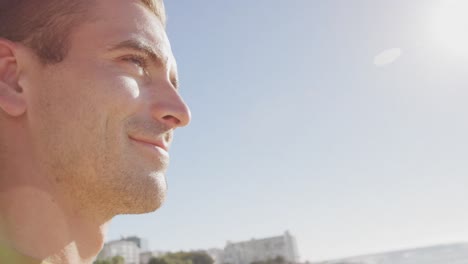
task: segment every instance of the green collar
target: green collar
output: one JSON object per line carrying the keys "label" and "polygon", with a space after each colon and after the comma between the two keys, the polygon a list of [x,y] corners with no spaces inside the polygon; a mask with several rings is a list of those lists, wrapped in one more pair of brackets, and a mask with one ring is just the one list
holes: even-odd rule
{"label": "green collar", "polygon": [[0,263],[17,264],[48,264],[47,262],[38,260],[21,254],[15,250],[10,248],[5,245],[0,244]]}

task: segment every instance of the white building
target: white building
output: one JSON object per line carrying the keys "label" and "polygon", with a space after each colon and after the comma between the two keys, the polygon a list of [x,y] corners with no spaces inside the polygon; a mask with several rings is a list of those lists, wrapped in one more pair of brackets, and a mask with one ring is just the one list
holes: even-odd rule
{"label": "white building", "polygon": [[121,240],[130,241],[131,241],[135,242],[140,249],[140,253],[141,252],[149,251],[149,244],[147,239],[138,237],[136,236],[129,236],[131,237],[126,237]]}
{"label": "white building", "polygon": [[279,256],[283,257],[287,262],[294,263],[298,263],[299,258],[296,240],[289,232],[285,232],[282,236],[260,239],[253,239],[249,241],[234,243],[228,242],[224,250],[224,255],[223,262],[217,264],[249,264],[255,261],[264,261],[269,259],[273,259]]}
{"label": "white building", "polygon": [[216,248],[212,248],[207,250],[206,249],[206,253],[214,260],[214,264],[224,264],[224,250],[222,249]]}
{"label": "white building", "polygon": [[140,249],[134,241],[127,241],[124,239],[121,240],[111,241],[105,244],[98,256],[98,259],[110,259],[115,256],[122,256],[125,260],[125,264],[140,264],[139,257]]}

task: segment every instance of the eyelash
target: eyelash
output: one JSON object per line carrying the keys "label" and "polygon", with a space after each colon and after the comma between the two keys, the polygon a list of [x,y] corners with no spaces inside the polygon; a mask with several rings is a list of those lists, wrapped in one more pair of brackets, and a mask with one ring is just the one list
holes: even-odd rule
{"label": "eyelash", "polygon": [[129,55],[122,58],[122,60],[132,63],[139,67],[143,69],[146,69],[147,67],[147,62],[146,58],[140,55],[132,54],[134,55]]}

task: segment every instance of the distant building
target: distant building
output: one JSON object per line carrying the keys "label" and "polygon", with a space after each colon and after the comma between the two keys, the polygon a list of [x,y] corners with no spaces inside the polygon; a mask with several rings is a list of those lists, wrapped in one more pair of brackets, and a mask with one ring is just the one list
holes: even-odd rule
{"label": "distant building", "polygon": [[214,248],[206,250],[206,253],[214,260],[214,264],[223,264],[224,256],[224,250],[222,249],[217,248]]}
{"label": "distant building", "polygon": [[264,261],[269,259],[273,259],[279,256],[283,257],[287,262],[296,263],[299,261],[299,257],[296,240],[289,232],[285,232],[282,236],[273,237],[261,239],[253,239],[249,241],[234,243],[228,242],[224,250],[223,262],[218,264],[249,264],[255,261]]}
{"label": "distant building", "polygon": [[106,243],[96,259],[104,260],[105,259],[110,259],[115,256],[122,256],[125,260],[125,264],[140,264],[139,257],[140,253],[140,249],[134,241],[128,241],[124,239],[120,239],[122,240],[117,240]]}
{"label": "distant building", "polygon": [[142,238],[135,236],[129,236],[131,237],[126,237],[121,240],[136,242],[134,243],[140,248],[140,252],[144,252],[149,251],[149,244],[147,239]]}

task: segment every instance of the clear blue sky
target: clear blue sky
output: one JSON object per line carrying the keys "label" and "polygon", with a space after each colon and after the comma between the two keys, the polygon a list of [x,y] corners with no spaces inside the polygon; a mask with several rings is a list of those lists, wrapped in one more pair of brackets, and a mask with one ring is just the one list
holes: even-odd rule
{"label": "clear blue sky", "polygon": [[[450,45],[442,45],[433,25],[441,1],[417,0],[374,1],[370,0],[300,0],[172,1],[166,0],[169,19],[168,31],[179,66],[182,94],[192,109],[193,117],[191,125],[178,131],[173,145],[171,167],[168,174],[169,192],[165,206],[153,214],[116,217],[110,226],[109,239],[116,239],[123,235],[137,235],[148,238],[152,249],[165,250],[185,250],[224,247],[226,240],[239,241],[282,234],[286,229],[296,236],[302,260],[320,260],[408,247],[462,241],[468,237],[468,71],[468,58],[452,51]],[[376,56],[389,49],[399,49],[386,65],[375,65]],[[462,38],[447,41],[467,41]]]}

